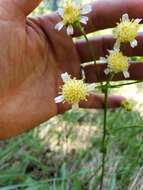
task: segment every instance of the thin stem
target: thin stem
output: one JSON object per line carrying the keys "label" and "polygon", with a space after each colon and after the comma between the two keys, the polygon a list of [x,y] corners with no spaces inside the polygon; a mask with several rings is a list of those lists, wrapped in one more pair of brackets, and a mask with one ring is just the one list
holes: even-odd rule
{"label": "thin stem", "polygon": [[105,171],[105,163],[107,151],[106,143],[107,131],[107,119],[108,103],[108,87],[110,82],[108,80],[107,82],[104,91],[104,97],[105,95],[104,102],[104,119],[103,132],[102,143],[102,147],[101,152],[102,150],[102,170],[101,177],[100,190],[104,189],[103,188],[104,181]]}
{"label": "thin stem", "polygon": [[[77,24],[86,41],[88,46],[89,52],[90,52],[94,62],[95,65],[96,63],[96,58],[94,54],[93,49],[90,43],[88,38],[84,29],[80,23]],[[99,78],[99,74],[96,70],[97,82]],[[103,85],[101,81],[100,83],[101,87]]]}
{"label": "thin stem", "polygon": [[[118,88],[123,86],[137,84],[138,83],[142,83],[143,81],[142,80],[140,81],[141,80],[138,81],[130,82],[116,85],[109,85],[108,88]],[[94,88],[98,89],[101,89],[101,86],[99,85]]]}
{"label": "thin stem", "polygon": [[110,85],[110,88],[115,88],[124,86],[129,85],[140,83],[142,83],[143,81],[141,80],[137,80],[139,81],[130,82],[122,84],[116,85]]}
{"label": "thin stem", "polygon": [[80,23],[78,23],[78,26],[86,41],[90,52],[92,55],[93,60],[94,58],[94,62],[96,65],[96,59],[94,55],[94,53],[88,38],[84,29]]}
{"label": "thin stem", "polygon": [[138,125],[140,126],[133,126],[121,127],[114,130],[113,133],[115,133],[121,130],[131,129],[142,128],[143,130],[143,125]]}

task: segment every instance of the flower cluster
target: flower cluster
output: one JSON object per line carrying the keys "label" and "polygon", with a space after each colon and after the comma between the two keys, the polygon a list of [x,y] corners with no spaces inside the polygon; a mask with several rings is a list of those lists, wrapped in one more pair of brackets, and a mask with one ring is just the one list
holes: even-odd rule
{"label": "flower cluster", "polygon": [[107,58],[101,57],[99,61],[97,62],[100,63],[108,63],[107,66],[107,67],[104,72],[105,72],[106,75],[110,74],[108,73],[113,73],[115,74],[121,72],[123,72],[125,78],[128,78],[129,77],[129,73],[128,70],[129,66],[128,57],[123,55],[123,53],[118,49],[114,49],[116,50],[111,50],[109,51],[109,55],[107,55]]}
{"label": "flower cluster", "polygon": [[121,44],[121,43],[125,43],[130,42],[132,48],[136,47],[137,45],[137,40],[135,39],[137,36],[138,31],[140,26],[139,24],[141,21],[141,19],[132,19],[130,22],[128,14],[124,14],[122,17],[121,22],[117,24],[117,25],[113,30],[113,34],[116,39],[113,50],[109,50],[109,55],[108,55],[105,57],[101,57],[100,60],[97,61],[97,63],[107,63],[107,67],[105,70],[105,74],[108,75],[109,73],[116,74],[122,72],[123,72],[125,78],[129,78],[129,76],[130,76],[128,71],[129,67],[129,60],[127,56],[123,55],[120,48]]}
{"label": "flower cluster", "polygon": [[65,5],[64,4],[63,8],[59,8],[58,10],[58,14],[59,14],[62,20],[61,22],[60,20],[60,22],[56,24],[55,29],[57,29],[59,32],[65,25],[67,28],[67,34],[69,35],[73,35],[74,31],[73,25],[74,26],[76,24],[82,23],[83,24],[87,24],[88,20],[88,18],[87,16],[83,16],[91,12],[92,9],[90,5],[86,5],[84,6],[78,5],[71,1],[66,0]]}
{"label": "flower cluster", "polygon": [[[96,62],[101,63],[106,63],[108,67],[104,70],[106,75],[111,74],[116,74],[122,72],[125,78],[129,78],[130,75],[128,71],[130,64],[129,66],[129,61],[128,57],[123,54],[120,47],[122,43],[127,43],[129,42],[133,48],[138,45],[137,44],[137,40],[136,39],[139,27],[140,27],[139,22],[140,24],[141,19],[135,19],[129,20],[129,18],[128,14],[124,14],[122,17],[121,22],[116,24],[118,25],[113,29],[113,34],[116,39],[113,50],[108,50],[109,54],[104,57],[102,57]],[[55,103],[67,102],[68,103],[74,107],[78,107],[79,102],[85,100],[87,100],[87,96],[88,98],[90,92],[92,92],[95,88],[95,84],[87,85],[82,78],[80,81],[75,78],[71,78],[69,74],[64,72],[61,76],[61,77],[64,83],[61,88],[61,90],[60,95],[55,98]],[[59,31],[65,26],[68,29],[66,30],[68,35],[73,35],[74,31],[74,27],[79,27],[82,25],[79,23],[86,24],[87,24],[88,18],[86,14],[90,13],[92,9],[90,5],[81,6],[81,5],[76,4],[72,1],[70,0],[66,0],[65,5],[64,3],[63,7],[58,9],[58,12],[61,18],[60,22],[56,24],[55,29]],[[124,102],[123,106],[128,106],[126,102]]]}
{"label": "flower cluster", "polygon": [[[92,44],[89,40],[86,34],[83,24],[87,24],[88,17],[83,15],[89,14],[91,10],[91,6],[87,5],[82,7],[81,5],[77,5],[71,0],[66,0],[66,1],[63,7],[58,9],[58,12],[61,18],[60,22],[56,24],[55,29],[59,31],[64,27],[66,27],[66,32],[69,36],[74,34],[74,27],[79,29],[85,40],[87,44],[88,51],[91,53],[94,63],[104,63],[106,64],[104,68],[106,68],[104,71],[106,75],[110,75],[109,76],[106,82],[102,82],[102,74],[100,77],[100,67],[95,67],[98,72],[95,79],[101,83],[95,87],[95,83],[91,84],[86,84],[84,80],[85,76],[84,70],[81,66],[81,75],[82,75],[81,79],[77,79],[71,76],[66,72],[60,75],[63,83],[60,87],[60,91],[58,96],[54,100],[56,104],[65,103],[72,106],[73,109],[78,109],[80,101],[84,101],[91,100],[92,95],[89,97],[90,93],[94,92],[96,87],[99,91],[104,94],[104,101],[101,99],[99,99],[98,103],[103,106],[104,110],[103,124],[102,133],[103,133],[101,141],[102,162],[100,186],[98,187],[102,190],[104,186],[105,166],[106,157],[107,151],[107,145],[106,141],[110,136],[108,132],[107,126],[108,116],[108,110],[109,106],[116,105],[121,107],[128,112],[133,111],[133,106],[134,106],[130,100],[120,98],[114,99],[111,98],[111,103],[109,96],[109,89],[117,88],[122,86],[136,83],[139,81],[122,84],[112,85],[111,81],[114,76],[119,73],[123,73],[125,78],[130,78],[129,67],[130,65],[128,56],[124,55],[122,51],[121,46],[125,43],[130,43],[131,48],[135,48],[138,44],[136,39],[140,25],[141,19],[134,19],[130,20],[128,14],[123,15],[120,21],[117,25],[112,31],[113,35],[116,40],[112,50],[108,50],[108,55],[101,57],[97,62],[95,59],[94,50],[92,53]],[[89,105],[91,106],[91,102],[89,101]]]}
{"label": "flower cluster", "polygon": [[75,78],[72,79],[68,73],[64,73],[60,75],[62,76],[61,77],[64,83],[64,84],[61,88],[61,90],[60,95],[55,98],[55,103],[66,102],[72,105],[73,108],[77,108],[79,103],[79,102],[85,100],[86,102],[88,95],[89,97],[89,93],[95,90],[95,86],[94,84],[90,84],[88,85],[82,80],[78,80]]}
{"label": "flower cluster", "polygon": [[139,23],[140,23],[142,19],[132,19],[130,22],[128,14],[124,14],[122,17],[121,22],[117,24],[117,26],[114,30],[113,28],[113,33],[114,37],[118,40],[118,43],[123,43],[130,42],[132,48],[136,47],[137,45],[137,40],[135,39],[137,36],[138,31],[140,27]]}
{"label": "flower cluster", "polygon": [[[62,79],[64,83],[61,89],[60,95],[55,98],[55,103],[66,102],[70,104],[74,109],[75,107],[77,108],[80,101],[86,101],[88,96],[90,92],[94,91],[95,87],[94,83],[90,85],[85,83],[83,79],[79,80],[78,80],[75,78],[71,78],[69,74],[67,73],[63,73],[61,76]],[[59,31],[65,26],[68,35],[73,35],[74,33],[74,26],[81,26],[81,24],[87,24],[88,20],[88,17],[86,16],[85,15],[91,12],[92,8],[91,5],[87,5],[81,6],[80,4],[76,4],[72,1],[70,0],[66,0],[65,5],[64,3],[63,7],[58,9],[58,13],[62,20],[58,23],[56,24],[55,29]]]}

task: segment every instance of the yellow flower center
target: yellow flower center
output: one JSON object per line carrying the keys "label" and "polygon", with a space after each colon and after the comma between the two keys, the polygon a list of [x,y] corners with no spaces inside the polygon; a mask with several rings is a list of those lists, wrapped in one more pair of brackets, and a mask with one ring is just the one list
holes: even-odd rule
{"label": "yellow flower center", "polygon": [[129,58],[125,56],[121,53],[123,52],[115,52],[117,51],[110,53],[110,55],[108,57],[108,64],[109,68],[113,71],[112,72],[116,73],[124,71],[127,71],[129,66],[128,59]]}
{"label": "yellow flower center", "polygon": [[114,36],[121,42],[130,42],[134,40],[136,38],[138,30],[140,26],[139,23],[134,20],[130,20],[132,21],[125,21],[120,23],[119,22],[117,26],[113,31]]}
{"label": "yellow flower center", "polygon": [[80,102],[82,100],[86,100],[86,96],[88,95],[87,91],[87,87],[85,83],[84,84],[83,80],[70,79],[71,80],[69,80],[63,85],[62,89],[62,93],[64,97],[65,101],[71,104],[75,104]]}
{"label": "yellow flower center", "polygon": [[74,24],[76,22],[80,20],[80,8],[75,5],[72,3],[67,3],[64,8],[64,10],[63,21],[65,25],[68,24]]}

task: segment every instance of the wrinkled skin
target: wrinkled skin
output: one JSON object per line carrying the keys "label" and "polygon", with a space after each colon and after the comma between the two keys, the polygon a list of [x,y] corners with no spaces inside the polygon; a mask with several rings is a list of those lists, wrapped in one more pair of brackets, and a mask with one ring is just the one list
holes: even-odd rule
{"label": "wrinkled skin", "polygon": [[[30,129],[45,121],[59,113],[63,112],[70,108],[70,106],[65,104],[55,104],[54,99],[57,95],[59,91],[59,86],[62,82],[60,76],[62,72],[67,72],[78,78],[80,77],[80,64],[88,59],[92,59],[90,55],[84,56],[84,50],[85,42],[73,43],[72,38],[67,36],[64,30],[58,33],[54,28],[55,24],[60,20],[56,13],[47,16],[43,16],[35,18],[31,18],[26,16],[42,1],[38,0],[1,0],[0,3],[0,139],[5,139],[14,136]],[[107,28],[115,25],[124,11],[129,12],[131,16],[135,17],[138,16],[142,17],[143,15],[140,6],[141,2],[143,5],[143,0],[138,3],[134,0],[132,0],[132,6],[129,0],[108,0],[108,5],[111,4],[111,6],[107,7],[107,1],[100,0],[93,4],[93,12],[89,15],[90,19],[88,25],[85,30],[89,33],[97,29]],[[106,40],[106,35],[105,38],[94,39],[96,57],[98,57],[105,54],[105,45],[108,47],[112,47],[113,43],[112,37]],[[99,108],[103,107],[103,98],[92,94],[87,102],[82,102],[80,107],[95,108]],[[118,107],[123,97],[110,97],[109,104],[110,107]],[[75,36],[81,35],[79,31],[76,31]],[[113,15],[108,14],[112,11]],[[136,6],[136,10],[132,9]],[[101,47],[96,49],[96,46]]]}

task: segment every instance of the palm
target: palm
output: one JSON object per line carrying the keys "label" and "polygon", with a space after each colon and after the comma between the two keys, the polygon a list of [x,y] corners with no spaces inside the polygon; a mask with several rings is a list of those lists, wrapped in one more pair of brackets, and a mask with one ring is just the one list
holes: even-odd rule
{"label": "palm", "polygon": [[[82,43],[78,42],[74,45],[71,38],[66,35],[64,31],[60,33],[54,30],[55,24],[59,22],[59,17],[55,15],[48,16],[32,19],[26,17],[42,0],[1,0],[0,3],[0,140],[18,134],[39,124],[60,112],[65,111],[68,107],[64,104],[56,105],[54,99],[57,95],[59,91],[59,86],[62,82],[60,76],[62,72],[67,72],[74,76],[79,77],[80,73],[80,62],[87,62],[92,60],[91,52],[88,51],[86,42],[84,40]],[[133,18],[142,14],[142,10],[140,5],[143,1],[139,3],[135,0],[132,0],[132,5],[128,1],[118,0],[119,1],[108,0],[111,6],[106,6],[105,0],[100,0],[93,3],[93,10],[96,9],[89,16],[89,21],[85,31],[89,33],[99,29],[109,28],[114,26],[124,11],[124,7],[131,12]],[[114,39],[110,36],[101,37],[92,39],[91,42],[94,47],[94,52],[96,57],[105,56],[106,52],[105,49],[111,49],[113,45]],[[93,95],[88,98],[88,101],[82,103],[82,107],[95,108],[99,108],[103,107],[104,100],[101,96]],[[99,67],[92,69],[93,65],[88,71],[86,76],[87,82],[94,82],[96,79],[94,70],[101,68],[101,80],[105,80],[104,71],[104,65],[99,65]],[[142,66],[137,65],[132,69],[131,78],[136,79],[142,79]],[[139,47],[134,51],[128,48],[125,49],[125,53],[129,55],[142,55],[142,36],[140,36],[140,42]],[[118,107],[123,99],[123,98],[114,96],[109,98],[109,107]],[[77,30],[75,37],[80,34]],[[135,13],[134,8],[135,6],[137,10]],[[113,12],[113,17],[109,14]]]}
{"label": "palm", "polygon": [[[67,36],[63,33],[59,36],[58,32],[54,31],[54,24],[52,22],[50,29],[53,27],[53,30],[45,31],[40,29],[38,21],[30,19],[27,19],[27,23],[25,27],[25,25],[18,21],[7,21],[1,20],[0,25],[2,28],[0,34],[1,39],[0,39],[2,46],[1,53],[5,55],[0,57],[0,63],[5,64],[5,68],[1,69],[1,75],[0,73],[1,80],[0,84],[3,89],[0,93],[2,98],[0,103],[6,102],[1,110],[1,117],[7,117],[8,122],[10,118],[14,125],[21,125],[22,130],[30,126],[34,126],[54,115],[61,109],[64,110],[63,106],[58,108],[54,101],[54,99],[57,94],[59,90],[59,85],[61,82],[60,74],[66,71],[75,75],[78,76],[79,72],[79,59],[71,38],[67,38]],[[9,121],[8,123],[4,123],[4,125],[8,125]]]}

